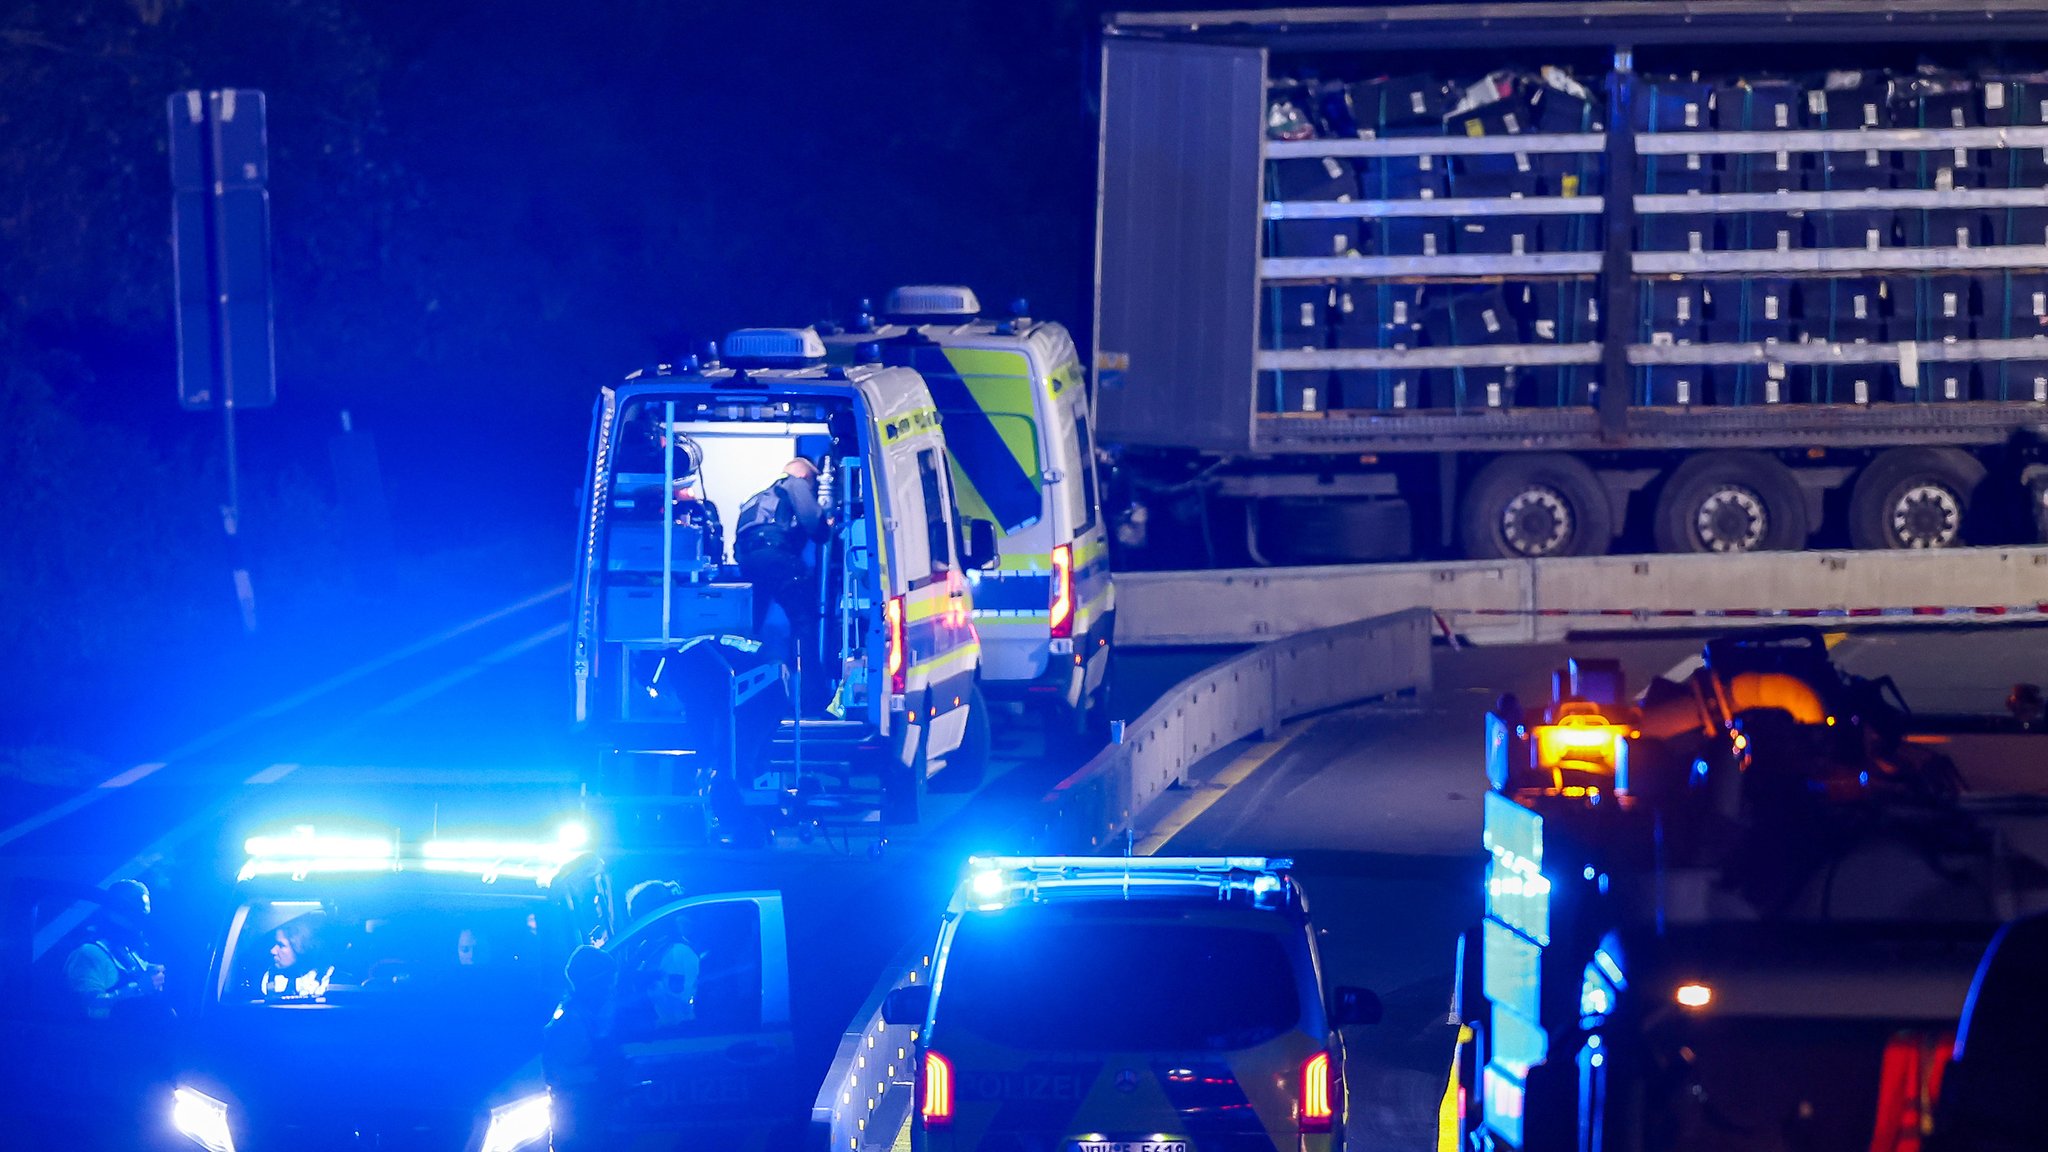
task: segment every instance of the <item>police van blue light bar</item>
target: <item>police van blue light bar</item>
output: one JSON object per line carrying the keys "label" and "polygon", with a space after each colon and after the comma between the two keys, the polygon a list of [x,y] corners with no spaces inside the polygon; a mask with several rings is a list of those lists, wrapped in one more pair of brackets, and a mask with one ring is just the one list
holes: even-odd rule
{"label": "police van blue light bar", "polygon": [[395,871],[398,867],[398,844],[393,837],[319,832],[313,825],[300,825],[283,834],[255,836],[245,840],[246,861],[239,874],[241,881],[264,875],[284,875],[300,877],[316,873]]}
{"label": "police van blue light bar", "polygon": [[726,366],[738,368],[803,368],[822,364],[827,354],[825,346],[816,331],[810,328],[748,328],[734,331],[726,336],[722,348],[722,361]]}
{"label": "police van blue light bar", "polygon": [[981,304],[971,288],[955,285],[907,285],[893,288],[885,298],[884,313],[892,319],[932,319],[949,318],[968,320],[980,315]]}

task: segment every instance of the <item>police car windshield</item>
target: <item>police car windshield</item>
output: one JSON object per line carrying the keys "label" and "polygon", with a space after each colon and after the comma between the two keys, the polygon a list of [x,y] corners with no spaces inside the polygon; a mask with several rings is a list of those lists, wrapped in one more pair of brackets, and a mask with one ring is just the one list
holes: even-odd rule
{"label": "police car windshield", "polygon": [[1300,996],[1283,938],[1274,932],[1169,918],[1134,919],[1121,903],[1101,910],[1029,905],[965,916],[951,941],[940,989],[938,1028],[960,1028],[998,1044],[1031,1049],[1158,1050],[1167,1049],[1237,1049],[1265,1042],[1295,1026],[1300,1017]]}
{"label": "police car windshield", "polygon": [[488,895],[422,897],[414,893],[403,898],[252,901],[244,905],[221,971],[221,1002],[260,1005],[345,1007],[381,1004],[459,1008],[490,1002],[512,1008],[548,1002],[557,994],[571,934],[557,905],[531,897]]}

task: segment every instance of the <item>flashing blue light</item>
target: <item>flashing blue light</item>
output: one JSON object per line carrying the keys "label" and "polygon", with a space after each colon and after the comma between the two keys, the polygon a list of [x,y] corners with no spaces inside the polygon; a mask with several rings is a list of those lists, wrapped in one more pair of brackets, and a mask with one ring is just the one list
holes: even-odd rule
{"label": "flashing blue light", "polygon": [[286,875],[298,877],[316,873],[394,871],[399,866],[397,841],[389,837],[320,833],[311,825],[300,825],[283,835],[254,836],[245,841],[246,861],[237,878],[244,880],[261,875]]}
{"label": "flashing blue light", "polygon": [[723,343],[723,361],[733,367],[809,367],[823,362],[827,354],[825,346],[816,331],[810,328],[746,328],[729,333]]}
{"label": "flashing blue light", "polygon": [[891,317],[956,317],[962,320],[972,319],[982,311],[978,298],[971,288],[955,285],[907,285],[893,288],[885,298],[884,312]]}

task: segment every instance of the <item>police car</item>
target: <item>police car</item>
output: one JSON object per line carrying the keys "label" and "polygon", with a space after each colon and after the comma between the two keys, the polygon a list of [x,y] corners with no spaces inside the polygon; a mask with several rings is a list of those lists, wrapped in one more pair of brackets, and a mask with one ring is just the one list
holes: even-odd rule
{"label": "police car", "polygon": [[930,984],[899,989],[885,1001],[885,1019],[918,1029],[913,1146],[933,1152],[983,1148],[1023,1152],[1198,1152],[1340,1148],[1345,1111],[1343,1026],[1376,1021],[1379,1001],[1364,989],[1339,988],[1327,1001],[1307,905],[1284,860],[1249,858],[976,857],[944,918]]}
{"label": "police car", "polygon": [[562,997],[564,962],[578,944],[598,942],[619,960],[610,1138],[638,1147],[774,1147],[762,1094],[786,1080],[791,1049],[786,944],[781,895],[766,891],[708,894],[672,902],[614,930],[611,874],[575,821],[533,839],[445,836],[410,844],[385,831],[300,826],[248,839],[233,911],[217,946],[196,1028],[196,1046],[169,1103],[172,1128],[208,1152],[349,1148],[505,1152],[548,1147],[554,1112],[539,1064],[542,1030]]}
{"label": "police car", "polygon": [[551,835],[529,839],[441,837],[408,844],[390,829],[300,825],[249,838],[235,889],[235,906],[219,938],[194,1028],[193,1049],[169,1103],[171,1123],[191,1144],[215,1152],[329,1148],[429,1148],[489,1152],[546,1147],[551,1112],[538,1061],[540,1032],[563,992],[563,964],[574,947],[610,934],[610,877],[573,821]]}
{"label": "police car", "polygon": [[1063,325],[1024,317],[1021,301],[1005,319],[984,318],[976,293],[962,285],[915,285],[895,288],[886,296],[881,321],[863,314],[844,328],[828,328],[825,339],[837,359],[872,358],[917,369],[943,418],[952,478],[964,514],[996,524],[1002,561],[993,569],[973,573],[974,618],[983,646],[982,685],[995,698],[1043,701],[1079,724],[1100,699],[1107,673],[1115,603],[1094,458],[1095,448],[1085,378],[1073,340]]}

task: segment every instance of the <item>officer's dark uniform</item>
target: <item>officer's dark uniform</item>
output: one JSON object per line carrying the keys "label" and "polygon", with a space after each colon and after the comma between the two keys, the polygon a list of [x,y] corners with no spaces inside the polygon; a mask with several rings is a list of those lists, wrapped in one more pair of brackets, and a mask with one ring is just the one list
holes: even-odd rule
{"label": "officer's dark uniform", "polygon": [[812,480],[786,475],[744,503],[734,533],[734,557],[744,577],[754,585],[754,622],[757,635],[761,630],[770,602],[780,605],[799,639],[813,630],[818,616],[817,591],[810,579],[814,571],[805,556],[806,544],[823,541],[830,532]]}

